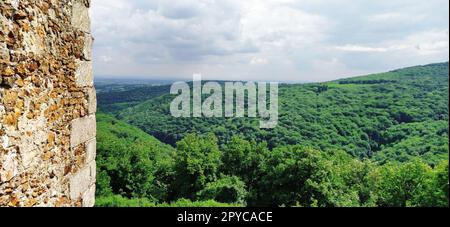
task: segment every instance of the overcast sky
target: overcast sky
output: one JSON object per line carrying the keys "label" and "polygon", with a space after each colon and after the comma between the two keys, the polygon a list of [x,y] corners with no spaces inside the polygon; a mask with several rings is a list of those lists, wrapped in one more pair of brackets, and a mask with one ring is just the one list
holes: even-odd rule
{"label": "overcast sky", "polygon": [[93,34],[95,39],[94,50],[94,74],[99,77],[165,79],[192,79],[192,73],[201,73],[204,79],[286,81],[322,81],[389,70],[407,66],[437,62],[448,61],[449,49],[449,0],[263,0],[93,0],[91,9]]}

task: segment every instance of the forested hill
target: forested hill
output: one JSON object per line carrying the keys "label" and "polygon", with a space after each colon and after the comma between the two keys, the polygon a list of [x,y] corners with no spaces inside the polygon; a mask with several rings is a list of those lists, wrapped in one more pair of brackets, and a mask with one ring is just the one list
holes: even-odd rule
{"label": "forested hill", "polygon": [[97,116],[97,172],[97,195],[121,194],[122,195],[133,196],[133,193],[140,193],[141,196],[146,193],[164,197],[165,193],[160,190],[156,190],[154,185],[165,187],[155,180],[155,175],[163,179],[166,174],[170,174],[170,169],[173,164],[173,159],[175,156],[175,149],[168,145],[162,143],[153,137],[138,129],[103,113],[98,113]]}
{"label": "forested hill", "polygon": [[135,85],[121,85],[120,90],[116,90],[105,92],[98,93],[98,104],[103,111],[110,112],[116,111],[139,104],[139,103],[150,99],[156,97],[166,94],[170,93],[170,85],[162,85],[158,86],[152,85]]}
{"label": "forested hill", "polygon": [[106,92],[99,96],[97,163],[97,206],[370,206],[432,206],[449,207],[448,166],[448,90],[448,63],[442,63],[396,70],[391,72],[338,80],[325,83],[281,85],[279,101],[280,113],[278,126],[272,130],[259,129],[258,119],[238,118],[229,119],[217,118],[175,118],[170,116],[169,106],[174,96],[168,95],[168,87],[122,85],[120,91]]}
{"label": "forested hill", "polygon": [[[145,92],[152,95],[135,97],[141,100],[133,100],[133,105],[126,109],[121,98],[121,108],[110,108],[111,104],[110,99],[105,106],[99,96],[100,108],[141,129],[165,143],[173,145],[189,133],[194,132],[200,134],[213,133],[218,137],[220,145],[230,141],[233,135],[249,140],[254,140],[258,142],[266,141],[270,149],[283,145],[292,145],[296,144],[308,146],[321,150],[343,150],[355,157],[364,158],[372,158],[383,163],[389,160],[407,161],[416,156],[423,157],[430,165],[448,157],[448,108],[449,76],[448,62],[395,70],[390,72],[339,80],[323,83],[280,85],[279,109],[280,108],[278,127],[270,130],[260,129],[258,119],[240,118],[175,118],[170,115],[169,106],[174,96],[158,94],[167,87],[151,87]],[[126,91],[119,94],[124,97],[128,95]],[[129,91],[130,95],[137,91]],[[149,98],[143,102],[143,97]]]}

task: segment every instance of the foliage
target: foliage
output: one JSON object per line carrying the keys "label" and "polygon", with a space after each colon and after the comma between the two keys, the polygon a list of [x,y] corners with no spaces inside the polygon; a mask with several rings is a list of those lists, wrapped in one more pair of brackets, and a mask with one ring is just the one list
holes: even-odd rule
{"label": "foliage", "polygon": [[375,180],[374,190],[378,195],[377,205],[382,206],[396,207],[417,206],[449,206],[448,193],[448,161],[442,162],[437,168],[433,169],[424,163],[419,159],[414,159],[413,161],[399,165],[390,163],[379,168],[378,172],[375,173],[376,181]]}
{"label": "foliage", "polygon": [[199,201],[193,201],[186,199],[180,199],[176,201],[169,204],[167,203],[165,203],[159,206],[166,207],[240,207],[243,205],[237,204],[230,204],[217,202],[213,200]]}
{"label": "foliage", "polygon": [[197,199],[204,200],[212,199],[220,202],[237,204],[246,205],[246,201],[247,193],[245,183],[240,180],[239,177],[233,176],[224,176],[219,179],[213,182],[208,183],[202,190],[197,193]]}
{"label": "foliage", "polygon": [[120,195],[111,195],[107,196],[97,196],[96,199],[95,206],[98,207],[154,207],[157,205],[156,204],[148,199],[144,198],[132,198],[134,199],[125,198]]}
{"label": "foliage", "polygon": [[239,207],[239,204],[230,204],[220,203],[213,200],[201,201],[195,201],[193,202],[189,200],[185,199],[181,199],[177,201],[170,203],[165,203],[157,204],[147,199],[143,198],[135,199],[137,198],[131,199],[125,198],[119,195],[112,195],[114,196],[98,197],[96,201],[95,207]]}
{"label": "foliage", "polygon": [[231,141],[224,146],[222,159],[223,165],[221,169],[222,173],[229,175],[239,176],[241,180],[243,180],[246,185],[249,192],[249,201],[256,200],[257,192],[255,189],[258,185],[264,173],[261,170],[261,165],[268,156],[270,152],[266,143],[257,143],[254,141],[250,142],[234,136]]}
{"label": "foliage", "polygon": [[97,195],[103,195],[118,194],[127,197],[148,197],[155,201],[160,201],[168,199],[168,183],[171,178],[174,161],[175,150],[171,147],[160,142],[151,136],[132,126],[128,125],[102,113],[97,113],[97,125],[98,129],[97,138],[98,142],[97,147]]}
{"label": "foliage", "polygon": [[[118,89],[112,90],[108,92],[106,88],[102,89],[104,86],[100,88],[103,92],[98,93],[98,103],[102,111],[112,112],[116,112],[126,108],[131,107],[151,98],[156,97],[169,93],[170,86],[166,85],[157,86],[153,85],[139,85],[141,86],[133,85],[123,85]],[[111,85],[107,84],[109,90]]]}
{"label": "foliage", "polygon": [[194,199],[195,193],[204,188],[207,183],[215,181],[217,176],[217,172],[221,162],[220,157],[221,155],[217,145],[217,139],[212,134],[204,138],[199,137],[194,134],[190,134],[184,139],[177,143],[177,152],[175,168],[175,178],[174,185],[176,193],[175,196],[179,198],[181,197],[186,198]]}
{"label": "foliage", "polygon": [[390,160],[404,162],[418,156],[422,157],[427,163],[434,165],[448,157],[448,62],[414,67],[378,74],[317,84],[281,84],[279,90],[279,121],[276,129],[260,129],[257,118],[172,118],[168,107],[174,96],[167,94],[140,101],[138,105],[113,112],[117,117],[140,128],[165,143],[175,146],[178,141],[193,132],[203,135],[214,132],[221,146],[229,142],[234,135],[249,141],[266,142],[269,148],[298,144],[312,147],[319,150],[343,150],[355,157],[362,159],[375,157],[376,160],[384,163]]}
{"label": "foliage", "polygon": [[[384,207],[429,206],[449,207],[448,152],[448,63],[442,63],[396,70],[391,72],[347,79],[318,84],[284,85],[280,87],[280,108],[279,125],[273,130],[260,129],[257,119],[239,118],[191,118],[187,119],[170,117],[169,106],[173,96],[160,93],[161,88],[147,86],[142,90],[136,89],[113,91],[115,96],[108,96],[108,91],[98,98],[114,97],[100,103],[100,108],[110,114],[98,113],[97,186],[97,206],[268,206],[337,207],[380,206]],[[142,97],[133,97],[142,92]]]}

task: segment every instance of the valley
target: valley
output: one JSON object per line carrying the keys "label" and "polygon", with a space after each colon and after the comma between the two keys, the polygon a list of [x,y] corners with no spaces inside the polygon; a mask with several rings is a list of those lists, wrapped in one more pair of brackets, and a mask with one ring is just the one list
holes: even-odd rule
{"label": "valley", "polygon": [[447,62],[401,69],[388,72],[321,83],[293,84],[279,84],[279,115],[277,128],[261,129],[257,118],[173,118],[170,113],[170,103],[176,96],[169,93],[170,85],[121,85],[120,89],[106,90],[98,94],[99,113],[97,117],[98,125],[97,196],[104,198],[99,206],[117,201],[119,206],[129,200],[145,200],[146,206],[169,205],[182,201],[194,204],[199,202],[206,206],[442,206],[448,206],[448,126],[449,71]]}

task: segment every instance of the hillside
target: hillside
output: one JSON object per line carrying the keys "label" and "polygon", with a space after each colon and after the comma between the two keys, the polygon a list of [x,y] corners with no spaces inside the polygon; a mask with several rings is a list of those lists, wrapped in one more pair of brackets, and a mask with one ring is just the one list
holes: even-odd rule
{"label": "hillside", "polygon": [[[153,88],[145,92],[147,95],[138,96],[130,102],[132,107],[110,110],[111,102],[99,100],[100,108],[115,113],[117,117],[141,129],[165,143],[173,145],[189,133],[194,132],[201,134],[214,133],[218,138],[221,145],[230,141],[233,135],[249,140],[268,143],[269,148],[298,144],[322,150],[343,150],[355,157],[364,158],[372,158],[383,163],[394,160],[403,162],[419,156],[430,164],[435,164],[441,160],[448,158],[448,63],[439,63],[396,70],[389,72],[316,84],[280,85],[279,107],[280,111],[278,126],[272,130],[260,129],[257,119],[239,118],[230,119],[220,118],[174,118],[170,116],[169,105],[174,96],[168,95],[157,96],[168,87]],[[139,90],[119,93],[123,97],[129,97],[143,92]],[[118,99],[121,105],[126,105],[126,100]]]}
{"label": "hillside", "polygon": [[164,180],[172,167],[175,154],[175,149],[168,145],[162,143],[139,129],[118,120],[111,116],[101,113],[97,113],[97,195],[106,196],[117,194],[128,197],[135,196],[138,191],[140,196],[146,195],[155,197],[156,201],[166,199],[168,189],[164,190]]}
{"label": "hillside", "polygon": [[112,85],[108,84],[106,85],[96,85],[101,92],[98,92],[98,104],[102,109],[103,111],[112,112],[116,112],[126,108],[134,106],[144,101],[169,93],[170,89],[170,85],[163,85],[159,86],[153,85],[140,85],[132,84],[128,85],[126,84],[118,85],[116,84]]}
{"label": "hillside", "polygon": [[448,63],[407,68],[386,73],[346,79],[317,84],[280,85],[280,114],[279,125],[273,130],[259,130],[259,122],[255,119],[188,118],[174,118],[170,116],[169,105],[174,97],[160,92],[168,87],[148,87],[124,86],[110,96],[106,93],[100,96],[100,109],[110,114],[98,113],[97,206],[321,206],[382,206],[393,207],[416,206],[448,206]]}
{"label": "hillside", "polygon": [[96,195],[96,206],[126,207],[131,206],[153,207],[178,206],[188,207],[261,206],[390,206],[448,206],[448,160],[441,162],[433,168],[417,159],[400,164],[394,163],[379,165],[368,160],[360,161],[343,152],[337,151],[329,151],[325,152],[298,145],[282,146],[272,149],[267,149],[267,144],[244,140],[235,137],[219,149],[215,135],[199,136],[191,133],[177,143],[176,149],[161,143],[151,136],[134,127],[105,114],[99,113],[98,118],[97,188]]}

